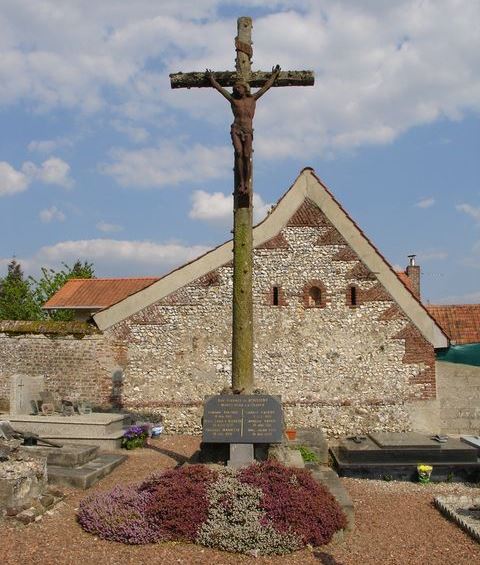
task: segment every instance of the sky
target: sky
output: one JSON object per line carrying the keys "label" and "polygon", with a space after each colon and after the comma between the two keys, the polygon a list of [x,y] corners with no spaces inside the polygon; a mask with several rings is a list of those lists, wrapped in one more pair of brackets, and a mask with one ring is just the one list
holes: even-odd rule
{"label": "sky", "polygon": [[232,117],[228,102],[212,89],[170,90],[169,72],[234,69],[236,18],[253,16],[253,70],[269,70],[278,63],[285,70],[314,70],[315,87],[272,88],[258,103],[255,119],[254,160],[255,219],[260,220],[307,165],[312,168],[395,269],[405,268],[408,254],[415,254],[422,269],[422,296],[426,303],[480,303],[480,2],[476,0],[246,0],[134,0],[0,0],[0,277],[15,256],[27,274],[37,275],[42,265],[56,269],[79,260],[93,262],[97,277],[159,276],[230,238],[232,214],[233,154],[229,133]]}

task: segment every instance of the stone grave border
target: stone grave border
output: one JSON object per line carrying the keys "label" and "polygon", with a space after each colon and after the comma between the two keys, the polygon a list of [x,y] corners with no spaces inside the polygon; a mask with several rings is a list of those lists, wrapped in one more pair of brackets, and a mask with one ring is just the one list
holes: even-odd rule
{"label": "stone grave border", "polygon": [[462,515],[458,513],[459,508],[467,510],[469,506],[480,505],[480,496],[459,495],[451,495],[449,496],[439,496],[434,498],[434,504],[441,513],[454,522],[473,538],[480,543],[480,519],[475,518],[472,516]]}

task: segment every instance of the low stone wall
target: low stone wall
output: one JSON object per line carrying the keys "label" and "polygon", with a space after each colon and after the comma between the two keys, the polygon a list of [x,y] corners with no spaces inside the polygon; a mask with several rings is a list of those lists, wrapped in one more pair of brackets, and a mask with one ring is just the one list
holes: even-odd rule
{"label": "low stone wall", "polygon": [[44,376],[45,388],[63,398],[78,400],[82,399],[100,405],[109,403],[112,393],[112,373],[118,365],[114,357],[115,348],[108,344],[101,333],[93,326],[79,322],[38,322],[0,321],[0,400],[2,409],[7,410],[10,396],[10,377],[15,374],[23,374],[31,376]]}
{"label": "low stone wall", "polygon": [[443,432],[447,433],[479,435],[480,431],[480,367],[446,362],[437,362],[437,383],[440,408],[441,428]]}
{"label": "low stone wall", "polygon": [[[362,403],[346,405],[333,405],[326,402],[299,402],[285,401],[283,405],[285,422],[288,427],[301,428],[321,428],[328,437],[337,437],[349,434],[388,430],[407,431],[411,426],[399,424],[399,410],[405,411],[400,421],[408,423],[410,411],[404,407],[400,407],[396,404],[382,403],[376,403],[366,406]],[[166,433],[179,433],[200,434],[202,430],[201,421],[203,414],[203,401],[176,403],[160,402],[153,401],[126,404],[125,409],[147,414],[154,417],[162,416]],[[436,428],[427,431],[436,432]],[[416,409],[421,410],[421,405]]]}

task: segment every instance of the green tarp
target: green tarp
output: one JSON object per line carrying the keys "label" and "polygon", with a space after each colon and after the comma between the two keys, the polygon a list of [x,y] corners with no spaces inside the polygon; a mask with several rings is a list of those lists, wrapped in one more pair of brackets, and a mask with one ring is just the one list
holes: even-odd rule
{"label": "green tarp", "polygon": [[453,345],[448,348],[440,350],[436,352],[436,358],[438,361],[442,361],[478,366],[480,366],[480,343],[474,343],[476,344],[458,345]]}

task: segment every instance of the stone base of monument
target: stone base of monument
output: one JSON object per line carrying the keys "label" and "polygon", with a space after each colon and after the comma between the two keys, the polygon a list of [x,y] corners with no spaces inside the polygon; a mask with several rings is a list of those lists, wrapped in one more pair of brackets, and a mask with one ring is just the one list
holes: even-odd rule
{"label": "stone base of monument", "polygon": [[[323,432],[320,428],[297,428],[296,438],[293,440],[288,440],[287,444],[292,448],[305,446],[316,455],[319,464],[326,465],[328,464],[328,442]],[[310,466],[307,462],[306,467]]]}
{"label": "stone base of monument", "polygon": [[[201,442],[199,451],[194,455],[194,461],[198,461],[200,463],[211,464],[228,465],[228,463],[231,458],[231,446],[236,445],[237,444],[221,443]],[[253,447],[253,459],[256,461],[265,461],[268,457],[269,444],[251,444]]]}
{"label": "stone base of monument", "polygon": [[227,466],[234,469],[239,469],[251,465],[255,461],[254,454],[254,444],[237,444],[231,443],[229,451],[229,458],[227,462]]}
{"label": "stone base of monument", "polygon": [[20,446],[21,451],[30,455],[40,455],[46,458],[47,464],[47,475],[49,483],[83,489],[87,489],[112,471],[126,459],[126,455],[120,454],[99,452],[99,446],[65,443],[61,448],[42,446]]}
{"label": "stone base of monument", "polygon": [[413,432],[397,433],[384,432],[341,439],[339,445],[330,449],[335,466],[341,476],[375,479],[418,480],[417,464],[430,464],[433,468],[431,479],[435,481],[465,481],[478,482],[480,478],[480,462],[476,448],[456,438],[445,437],[445,439]]}
{"label": "stone base of monument", "polygon": [[2,418],[10,421],[13,428],[18,431],[34,433],[45,439],[50,439],[55,441],[91,445],[109,450],[120,448],[126,422],[127,415],[108,413],[90,413],[92,414],[65,416],[57,414],[47,416],[22,414],[12,414],[2,415]]}

